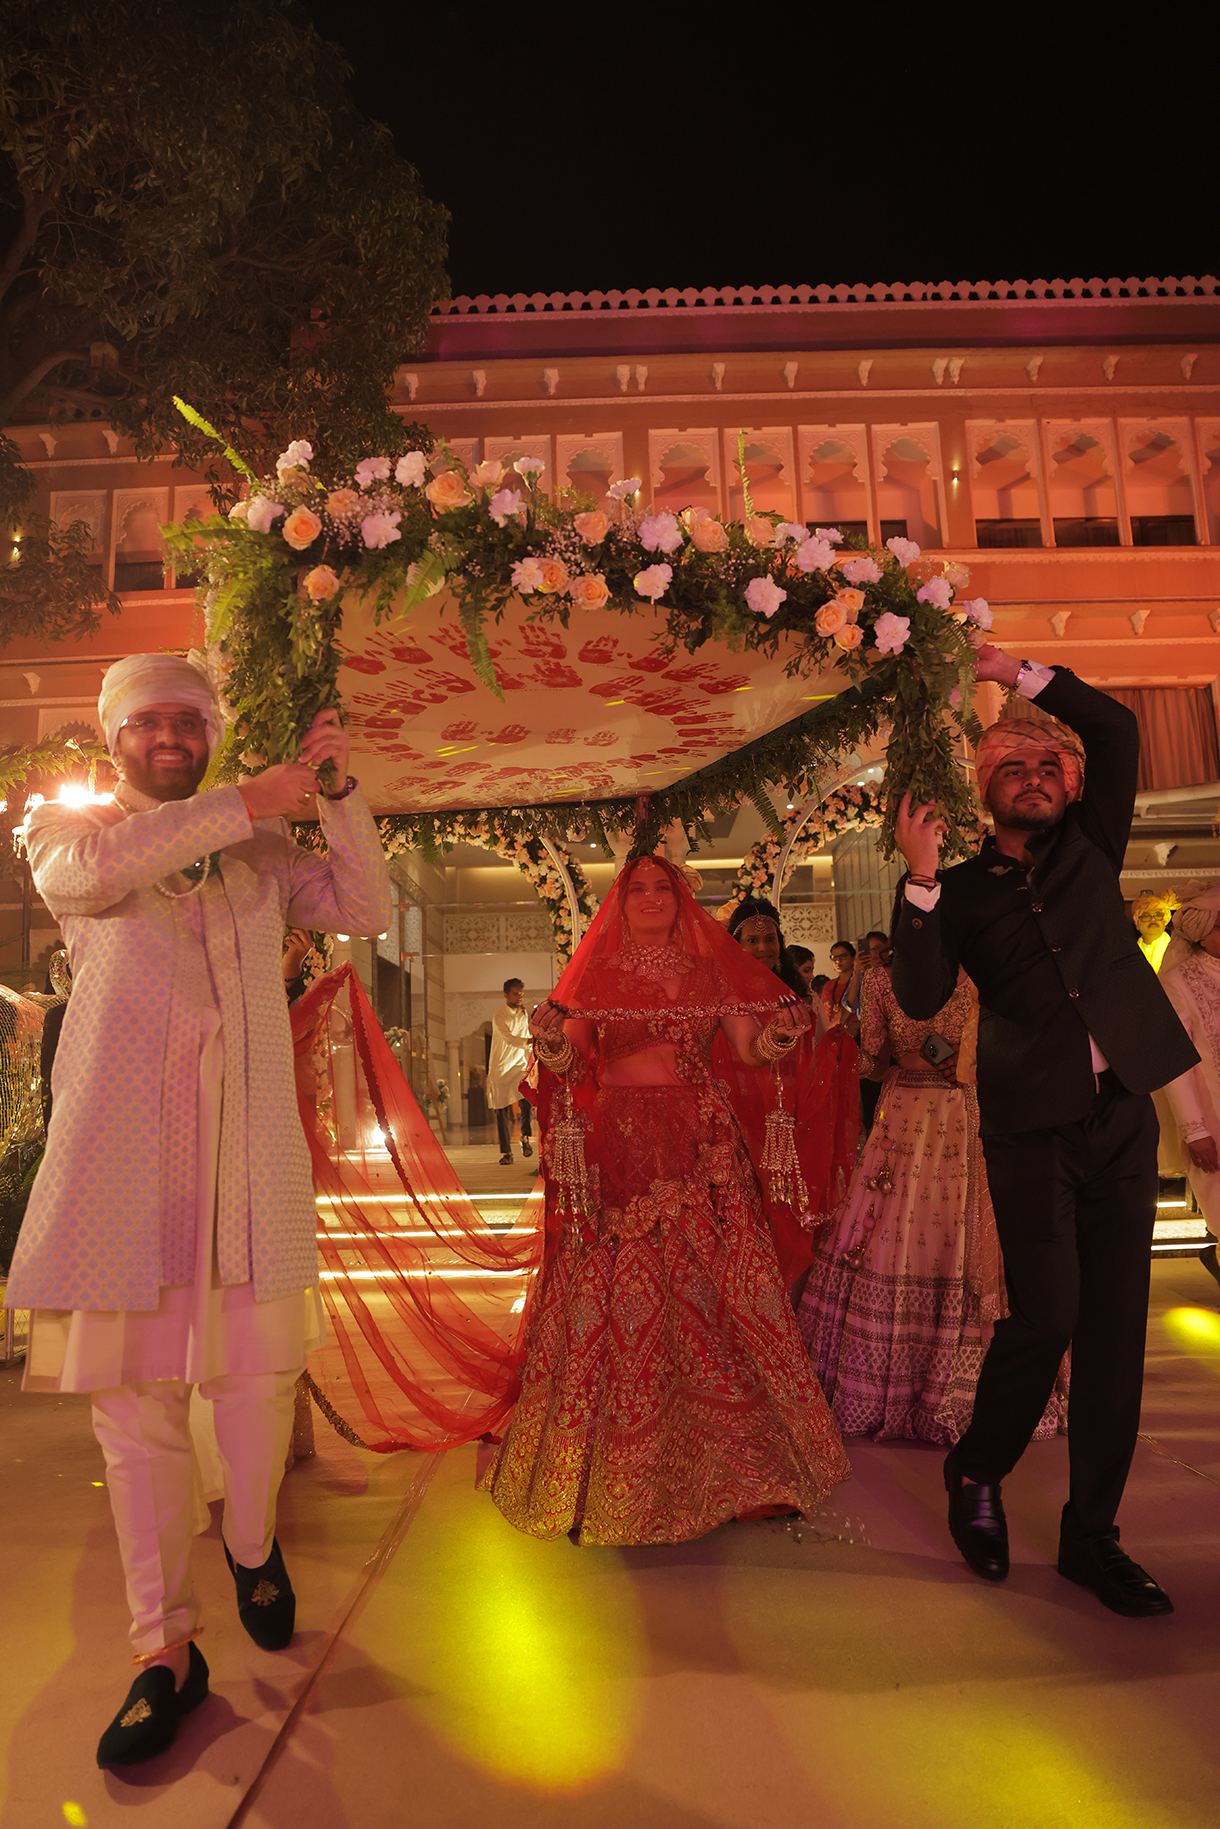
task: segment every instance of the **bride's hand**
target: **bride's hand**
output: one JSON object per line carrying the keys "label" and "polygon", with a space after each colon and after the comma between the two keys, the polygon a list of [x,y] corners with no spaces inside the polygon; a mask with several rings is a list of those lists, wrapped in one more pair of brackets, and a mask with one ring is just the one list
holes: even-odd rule
{"label": "bride's hand", "polygon": [[530,1020],[529,1026],[531,1035],[535,1040],[541,1040],[557,1044],[563,1039],[563,1026],[565,1018],[557,1007],[548,1000],[536,1008]]}
{"label": "bride's hand", "polygon": [[784,1006],[774,1018],[775,1032],[780,1035],[798,1035],[812,1026],[812,1016],[805,1004]]}

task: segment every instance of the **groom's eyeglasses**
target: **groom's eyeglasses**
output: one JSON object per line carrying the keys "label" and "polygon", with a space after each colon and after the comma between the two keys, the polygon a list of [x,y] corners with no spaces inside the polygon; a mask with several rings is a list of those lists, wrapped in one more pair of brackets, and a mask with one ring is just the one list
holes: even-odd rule
{"label": "groom's eyeglasses", "polygon": [[165,730],[180,738],[202,738],[206,732],[206,722],[198,713],[186,713],[167,715],[144,713],[128,717],[119,727],[141,737],[155,735]]}

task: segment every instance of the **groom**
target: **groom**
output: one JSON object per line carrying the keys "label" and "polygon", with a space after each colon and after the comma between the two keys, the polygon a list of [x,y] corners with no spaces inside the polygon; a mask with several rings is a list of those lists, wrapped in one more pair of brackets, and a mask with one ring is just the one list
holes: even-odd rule
{"label": "groom", "polygon": [[976,857],[938,875],[939,821],[934,804],[902,805],[895,836],[909,867],[894,936],[893,989],[909,1016],[927,1020],[949,998],[962,965],[978,987],[981,1008],[977,1064],[982,1138],[1011,1311],[998,1323],[982,1369],[971,1425],[944,1464],[952,1535],[968,1565],[987,1580],[1003,1580],[1009,1568],[1001,1485],[1033,1435],[1069,1342],[1073,1350],[1069,1432],[1070,1488],[1062,1519],[1057,1569],[1129,1618],[1173,1612],[1169,1596],[1121,1549],[1115,1518],[1134,1450],[1140,1411],[1152,1232],[1157,1196],[1157,1123],[1150,1093],[1187,1069],[1197,1056],[1126,920],[1119,882],[1136,793],[1139,745],[1134,715],[1063,668],[1046,669],[983,646],[976,677],[1012,687],[1051,719],[1002,721],[984,733],[976,753],[979,792],[996,825]]}

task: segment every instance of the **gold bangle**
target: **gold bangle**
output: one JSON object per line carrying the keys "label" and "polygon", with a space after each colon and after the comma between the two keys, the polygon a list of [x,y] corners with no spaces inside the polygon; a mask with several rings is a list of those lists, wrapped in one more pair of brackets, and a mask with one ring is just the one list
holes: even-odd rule
{"label": "gold bangle", "polygon": [[798,1040],[797,1033],[780,1033],[777,1027],[777,1018],[772,1018],[754,1039],[754,1049],[761,1062],[774,1063],[784,1059]]}
{"label": "gold bangle", "polygon": [[540,1038],[535,1039],[535,1052],[541,1064],[553,1072],[562,1073],[571,1065],[574,1058],[574,1049],[570,1038],[564,1036],[558,1045],[549,1043]]}

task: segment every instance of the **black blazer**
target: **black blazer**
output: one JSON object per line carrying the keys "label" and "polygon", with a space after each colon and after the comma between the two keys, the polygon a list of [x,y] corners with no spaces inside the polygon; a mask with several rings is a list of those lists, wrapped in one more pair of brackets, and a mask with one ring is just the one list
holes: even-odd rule
{"label": "black blazer", "polygon": [[1055,828],[1030,837],[1030,873],[987,839],[976,857],[943,872],[938,907],[922,913],[900,892],[894,939],[893,988],[900,1006],[915,1019],[931,1018],[952,993],[960,964],[978,987],[980,1007],[977,1074],[982,1128],[986,1134],[1056,1126],[1084,1118],[1095,1095],[1089,1034],[1130,1092],[1149,1093],[1185,1071],[1199,1058],[1148,961],[1124,912],[1119,880],[1133,813],[1140,751],[1134,714],[1058,667],[1036,702],[1082,736],[1086,753],[1085,792]]}

